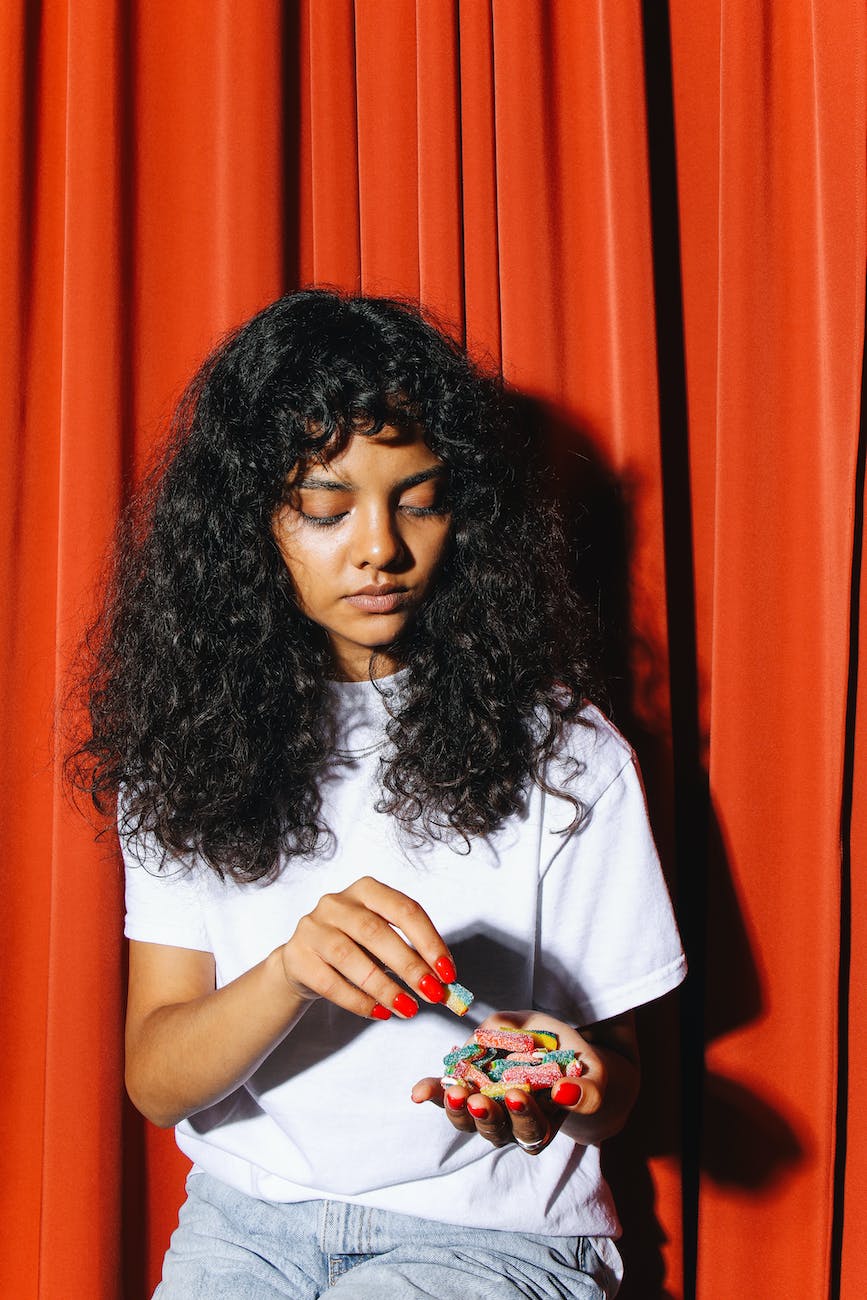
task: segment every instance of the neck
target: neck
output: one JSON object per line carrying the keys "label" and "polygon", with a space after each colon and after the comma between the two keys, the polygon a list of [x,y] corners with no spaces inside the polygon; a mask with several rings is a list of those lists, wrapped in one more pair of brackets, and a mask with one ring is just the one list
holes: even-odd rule
{"label": "neck", "polygon": [[333,680],[352,682],[357,681],[376,680],[393,675],[402,667],[401,660],[395,655],[375,650],[370,653],[356,656],[338,655],[332,651],[332,670],[330,675]]}

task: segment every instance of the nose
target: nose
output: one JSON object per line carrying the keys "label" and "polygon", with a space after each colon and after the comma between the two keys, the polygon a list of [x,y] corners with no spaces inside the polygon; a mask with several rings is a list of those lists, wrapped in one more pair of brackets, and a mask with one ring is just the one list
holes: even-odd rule
{"label": "nose", "polygon": [[378,569],[394,568],[404,558],[406,547],[397,525],[397,520],[392,510],[383,505],[372,505],[368,508],[356,510],[352,540],[352,563],[359,568],[371,567]]}

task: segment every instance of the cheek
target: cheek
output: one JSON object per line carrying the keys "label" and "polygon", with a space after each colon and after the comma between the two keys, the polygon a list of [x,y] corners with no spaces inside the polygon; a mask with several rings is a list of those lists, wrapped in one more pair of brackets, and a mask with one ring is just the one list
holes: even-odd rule
{"label": "cheek", "polygon": [[295,537],[284,536],[277,536],[278,547],[299,606],[305,612],[309,612],[310,597],[315,594],[319,569],[315,557],[311,557],[307,548],[298,545]]}
{"label": "cheek", "polygon": [[451,540],[452,532],[450,520],[444,520],[435,531],[432,527],[425,537],[421,552],[425,566],[431,572],[438,568],[448,551]]}
{"label": "cheek", "polygon": [[274,536],[284,563],[296,587],[312,586],[326,578],[335,569],[338,540],[331,532],[324,530],[314,531],[306,528],[298,521],[290,517],[277,522],[274,529]]}

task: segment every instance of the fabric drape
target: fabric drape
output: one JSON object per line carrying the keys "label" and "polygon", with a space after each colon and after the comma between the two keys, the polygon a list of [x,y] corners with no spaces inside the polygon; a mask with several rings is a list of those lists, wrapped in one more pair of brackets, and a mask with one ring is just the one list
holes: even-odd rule
{"label": "fabric drape", "polygon": [[855,1300],[867,1287],[864,1240],[867,938],[867,736],[857,668],[867,637],[862,592],[866,14],[856,1],[606,3],[602,0],[448,0],[148,1],[12,0],[0,8],[0,400],[2,404],[3,778],[0,1021],[5,1060],[2,1294],[43,1299],[149,1296],[183,1191],[184,1161],[122,1099],[123,954],[119,863],[110,831],[71,808],[60,783],[70,661],[100,589],[103,560],[119,511],[154,454],[186,377],[221,334],[285,289],[313,283],[416,297],[516,388],[523,413],[547,440],[583,591],[599,610],[614,716],[636,745],[693,968],[682,997],[641,1014],[644,1094],[630,1128],[606,1153],[625,1228],[626,1298],[724,1300],[741,1293]]}

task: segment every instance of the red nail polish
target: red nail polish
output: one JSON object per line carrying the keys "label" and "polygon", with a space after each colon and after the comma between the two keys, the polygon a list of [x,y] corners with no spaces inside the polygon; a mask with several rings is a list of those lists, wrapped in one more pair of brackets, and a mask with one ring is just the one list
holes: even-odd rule
{"label": "red nail polish", "polygon": [[375,1018],[382,1020],[386,1020],[390,1018],[392,1014],[390,1010],[378,1003],[371,1009],[370,1015]]}
{"label": "red nail polish", "polygon": [[516,1113],[523,1113],[526,1109],[526,1104],[523,1098],[506,1095],[504,1098],[506,1105],[511,1112]]}
{"label": "red nail polish", "polygon": [[565,1106],[572,1106],[578,1103],[582,1095],[582,1088],[577,1083],[567,1080],[560,1083],[555,1096],[552,1092],[552,1099],[558,1104]]}
{"label": "red nail polish", "polygon": [[398,1013],[407,1018],[414,1016],[418,1010],[418,1004],[405,992],[401,991],[395,997],[392,1004],[394,1008]]}
{"label": "red nail polish", "polygon": [[436,1003],[440,1003],[446,1000],[447,994],[441,982],[433,975],[426,973],[419,981],[419,990],[430,1000]]}
{"label": "red nail polish", "polygon": [[434,963],[434,968],[445,983],[449,984],[456,982],[456,970],[452,961],[449,957],[444,955],[436,959]]}
{"label": "red nail polish", "polygon": [[448,1107],[452,1110],[457,1111],[462,1110],[465,1104],[465,1095],[446,1093],[445,1100]]}
{"label": "red nail polish", "polygon": [[484,1104],[477,1101],[473,1105],[473,1099],[469,1099],[466,1104],[467,1109],[474,1118],[482,1119],[487,1118],[487,1108]]}

